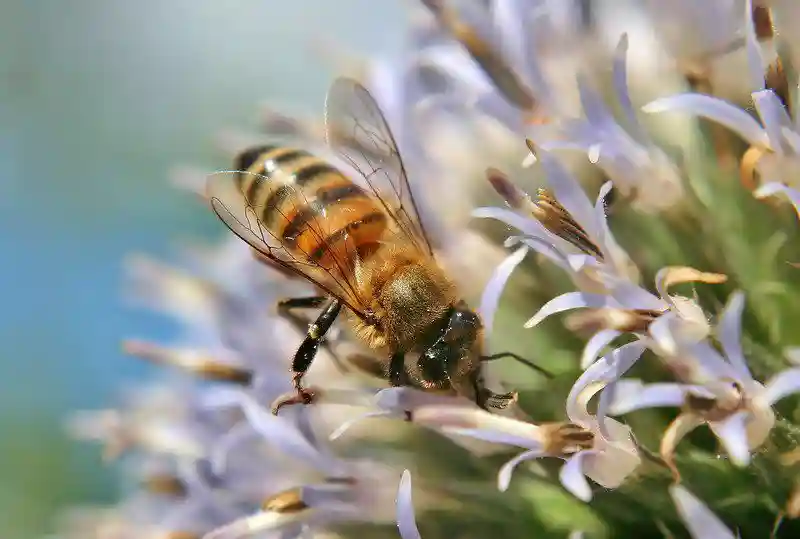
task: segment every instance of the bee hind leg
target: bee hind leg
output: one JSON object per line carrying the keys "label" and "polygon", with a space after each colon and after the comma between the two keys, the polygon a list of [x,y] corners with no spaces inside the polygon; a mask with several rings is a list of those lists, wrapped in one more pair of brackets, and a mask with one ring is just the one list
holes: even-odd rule
{"label": "bee hind leg", "polygon": [[306,336],[296,352],[292,362],[292,381],[295,391],[293,395],[279,398],[272,404],[272,413],[276,415],[283,406],[297,404],[309,404],[313,402],[314,392],[303,387],[302,378],[310,367],[318,351],[325,334],[330,328],[341,310],[341,301],[334,299],[328,303],[315,321],[309,325]]}

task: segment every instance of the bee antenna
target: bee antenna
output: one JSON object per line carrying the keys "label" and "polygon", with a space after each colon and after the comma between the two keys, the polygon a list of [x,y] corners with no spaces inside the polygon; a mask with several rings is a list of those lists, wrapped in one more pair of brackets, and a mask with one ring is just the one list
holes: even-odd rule
{"label": "bee antenna", "polygon": [[479,357],[481,361],[492,361],[505,358],[511,358],[520,363],[525,365],[538,372],[544,376],[551,379],[555,377],[553,373],[546,369],[523,357],[511,352],[502,352],[496,354],[483,356]]}

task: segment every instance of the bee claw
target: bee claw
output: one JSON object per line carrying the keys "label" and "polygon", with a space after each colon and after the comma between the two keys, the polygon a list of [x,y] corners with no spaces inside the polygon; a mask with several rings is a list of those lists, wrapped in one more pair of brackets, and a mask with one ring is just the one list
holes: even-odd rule
{"label": "bee claw", "polygon": [[312,404],[316,397],[316,392],[310,389],[299,388],[289,393],[280,396],[274,400],[271,406],[272,415],[277,415],[282,407],[289,405],[308,405]]}

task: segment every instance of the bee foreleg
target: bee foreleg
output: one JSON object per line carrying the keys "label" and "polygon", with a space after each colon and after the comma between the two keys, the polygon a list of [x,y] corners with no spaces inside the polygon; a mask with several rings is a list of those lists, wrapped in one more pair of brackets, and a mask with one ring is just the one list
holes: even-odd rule
{"label": "bee foreleg", "polygon": [[[320,344],[341,310],[341,301],[333,299],[321,312],[316,321],[309,325],[306,336],[294,356],[291,367],[292,375],[292,382],[296,392],[294,396],[279,399],[273,403],[272,411],[276,415],[281,407],[288,404],[310,404],[313,400],[314,396],[312,392],[302,386],[302,378],[310,367],[319,349]],[[298,298],[302,300],[311,298]]]}
{"label": "bee foreleg", "polygon": [[[297,314],[293,310],[306,309],[313,309],[318,308],[324,305],[327,298],[324,296],[312,296],[310,297],[302,297],[288,298],[278,301],[277,306],[277,310],[279,315],[287,320],[298,329],[303,330],[308,327],[311,321],[308,317]],[[343,361],[335,352],[327,340],[323,339],[321,345],[330,354],[338,369],[343,373],[349,372]]]}
{"label": "bee foreleg", "polygon": [[506,358],[511,358],[522,364],[523,364],[535,370],[548,378],[554,378],[554,375],[549,371],[537,365],[533,362],[514,353],[510,352],[501,352],[501,353],[480,357],[480,362],[491,361]]}
{"label": "bee foreleg", "polygon": [[390,359],[389,368],[389,382],[394,387],[400,387],[409,385],[408,377],[405,364],[405,354],[401,352],[394,353]]}
{"label": "bee foreleg", "polygon": [[478,393],[478,403],[480,407],[485,409],[487,408],[504,409],[517,399],[517,392],[511,392],[499,394],[485,388],[482,388]]}
{"label": "bee foreleg", "polygon": [[[409,385],[409,380],[405,362],[405,353],[401,352],[396,352],[391,357],[389,365],[389,382],[394,387],[401,387]],[[406,421],[412,421],[412,412],[409,410],[405,410],[405,417]]]}

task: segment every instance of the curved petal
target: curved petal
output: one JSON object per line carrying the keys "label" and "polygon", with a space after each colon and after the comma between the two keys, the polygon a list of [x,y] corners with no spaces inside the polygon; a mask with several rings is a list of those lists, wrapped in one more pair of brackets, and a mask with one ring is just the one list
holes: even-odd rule
{"label": "curved petal", "polygon": [[367,419],[379,417],[388,417],[397,416],[397,412],[392,411],[383,410],[379,411],[368,412],[347,420],[334,430],[329,436],[329,440],[333,441],[339,438],[355,425]]}
{"label": "curved petal", "polygon": [[217,475],[223,474],[228,464],[228,456],[232,449],[242,443],[249,438],[254,437],[259,435],[248,422],[242,421],[233,427],[227,432],[219,437],[211,450],[209,457],[209,462],[212,472]]}
{"label": "curved petal", "polygon": [[670,111],[683,112],[707,118],[723,125],[734,131],[752,145],[769,147],[769,139],[761,125],[746,112],[732,104],[722,99],[702,94],[692,93],[685,93],[657,99],[643,106],[642,111],[649,113],[660,113]]}
{"label": "curved petal", "polygon": [[670,487],[670,494],[676,506],[678,513],[688,529],[693,539],[736,539],[734,533],[729,530],[719,518],[715,515],[698,499],[681,485],[675,484]]}
{"label": "curved petal", "polygon": [[752,376],[743,354],[741,343],[741,318],[744,305],[744,294],[740,291],[732,294],[720,318],[717,328],[718,338],[722,347],[726,357],[733,367],[744,380],[752,380]]}
{"label": "curved petal", "polygon": [[791,394],[800,392],[800,368],[791,368],[783,371],[776,375],[766,384],[765,395],[767,402],[771,405]]}
{"label": "curved petal", "polygon": [[254,429],[264,437],[266,441],[273,444],[286,453],[309,463],[322,471],[338,474],[341,466],[336,462],[332,461],[316,448],[310,444],[306,438],[287,420],[274,415],[249,397],[242,394],[240,400],[240,405],[245,416]]}
{"label": "curved petal", "polygon": [[784,193],[794,206],[799,218],[800,216],[800,191],[779,183],[768,183],[759,187],[753,194],[758,198],[763,198],[778,193]]}
{"label": "curved petal", "polygon": [[477,218],[489,218],[498,220],[512,227],[516,228],[525,234],[534,237],[543,239],[552,243],[555,236],[545,229],[536,219],[530,218],[526,218],[508,209],[493,207],[480,207],[475,209],[471,212],[471,216]]}
{"label": "curved petal", "polygon": [[491,334],[494,317],[501,296],[507,282],[515,268],[521,263],[528,251],[528,246],[522,246],[504,260],[496,267],[483,292],[478,310],[484,325],[484,338],[488,340]]}
{"label": "curved petal", "polygon": [[416,524],[412,495],[411,476],[409,470],[404,470],[401,478],[396,501],[396,519],[399,532],[402,539],[422,539]]}
{"label": "curved petal", "polygon": [[610,125],[615,123],[615,121],[599,94],[592,86],[589,82],[587,77],[582,73],[578,73],[577,80],[580,100],[586,119],[597,129],[602,129]]}
{"label": "curved petal", "polygon": [[742,411],[735,414],[722,421],[709,423],[709,426],[718,438],[728,454],[731,460],[736,466],[743,467],[749,464],[750,460],[750,450],[747,435],[746,423],[748,420],[748,412]]}
{"label": "curved petal", "polygon": [[619,281],[613,285],[610,292],[612,296],[619,304],[622,308],[639,309],[662,310],[666,308],[666,304],[659,298],[650,292],[631,282],[625,281]]}
{"label": "curved petal", "polygon": [[627,80],[627,55],[629,44],[628,33],[623,33],[620,37],[614,52],[612,73],[613,79],[613,85],[616,96],[626,120],[626,125],[634,139],[645,145],[650,144],[650,138],[637,119],[630,95]]}
{"label": "curved petal", "polygon": [[702,419],[695,415],[690,413],[680,413],[670,424],[664,432],[661,440],[659,452],[661,457],[670,469],[677,480],[681,477],[675,465],[673,457],[677,446],[684,437],[704,423]]}
{"label": "curved petal", "polygon": [[534,449],[521,453],[504,464],[498,473],[498,489],[501,491],[505,491],[508,489],[513,471],[520,463],[538,458],[544,456],[541,449]]}
{"label": "curved petal", "polygon": [[592,497],[592,491],[587,479],[583,472],[583,462],[586,457],[596,454],[596,451],[587,450],[578,452],[566,461],[559,473],[559,479],[564,488],[577,498],[588,503]]}
{"label": "curved petal", "polygon": [[571,388],[566,400],[566,412],[571,421],[581,424],[591,421],[591,416],[585,408],[586,403],[581,403],[581,396],[586,388],[594,384],[604,386],[617,380],[634,365],[646,348],[645,342],[635,341],[626,344],[616,349],[593,364],[581,374]]}
{"label": "curved petal", "polygon": [[516,434],[482,428],[466,428],[448,427],[441,427],[442,431],[447,434],[464,436],[487,442],[516,446],[522,448],[535,448],[539,447],[539,443],[529,438],[523,437]]}
{"label": "curved petal", "polygon": [[613,416],[625,414],[640,409],[660,407],[679,407],[683,403],[687,386],[676,383],[664,383],[644,384],[639,380],[628,379],[618,381],[616,385],[616,396],[609,409],[609,414]]}
{"label": "curved petal", "polygon": [[578,308],[600,308],[610,306],[615,306],[613,299],[608,296],[599,294],[592,294],[580,292],[570,292],[561,295],[549,301],[542,306],[539,311],[524,324],[524,328],[532,328],[551,315]]}
{"label": "curved petal", "polygon": [[755,30],[753,19],[753,11],[752,2],[749,0],[745,2],[745,13],[743,14],[745,23],[745,47],[747,56],[748,72],[751,87],[751,91],[756,92],[765,88],[765,76],[768,66],[764,65],[763,59],[761,55],[761,50]]}
{"label": "curved petal", "polygon": [[607,346],[616,338],[623,333],[612,329],[605,329],[599,331],[590,338],[587,342],[582,353],[580,365],[584,370],[594,363],[601,351]]}
{"label": "curved petal", "polygon": [[752,98],[756,109],[761,119],[770,142],[770,146],[775,153],[779,155],[783,155],[782,132],[784,126],[791,125],[791,121],[782,103],[777,96],[772,90],[761,90],[752,94]]}

